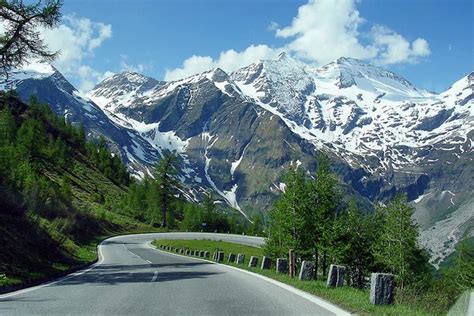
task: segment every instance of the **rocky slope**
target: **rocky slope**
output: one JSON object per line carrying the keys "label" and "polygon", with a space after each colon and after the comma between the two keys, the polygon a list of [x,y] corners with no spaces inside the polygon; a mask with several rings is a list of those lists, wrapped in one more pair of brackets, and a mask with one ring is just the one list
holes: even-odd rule
{"label": "rocky slope", "polygon": [[17,89],[24,98],[32,92],[56,106],[55,110],[73,120],[82,121],[91,132],[103,134],[114,143],[135,174],[142,176],[164,150],[175,150],[182,158],[182,180],[189,184],[189,197],[198,199],[203,190],[211,188],[226,202],[246,216],[269,207],[283,186],[280,179],[283,171],[290,165],[297,165],[308,170],[314,169],[316,152],[324,151],[330,155],[347,190],[357,195],[361,200],[382,201],[393,196],[398,191],[405,191],[416,207],[415,219],[420,223],[422,243],[432,251],[434,264],[449,254],[462,233],[473,234],[474,184],[473,177],[474,99],[474,72],[461,79],[445,92],[436,94],[419,89],[398,75],[354,59],[342,58],[322,67],[314,68],[283,54],[278,59],[258,62],[228,74],[218,69],[173,82],[163,82],[130,72],[115,75],[98,84],[84,99],[56,72],[36,79],[23,79],[16,82]]}

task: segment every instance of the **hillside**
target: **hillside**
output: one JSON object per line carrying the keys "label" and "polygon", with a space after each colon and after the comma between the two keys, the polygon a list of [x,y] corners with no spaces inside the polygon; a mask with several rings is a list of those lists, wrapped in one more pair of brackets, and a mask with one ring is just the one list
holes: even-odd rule
{"label": "hillside", "polygon": [[100,237],[126,231],[138,231],[149,230],[153,228],[130,218],[116,213],[108,208],[108,200],[113,200],[125,194],[128,190],[125,180],[128,176],[119,177],[120,167],[112,167],[112,173],[107,174],[88,154],[81,130],[73,127],[54,115],[46,105],[41,105],[32,99],[32,106],[28,106],[10,94],[0,93],[0,133],[2,137],[0,141],[0,245],[0,285],[14,284],[30,280],[36,280],[60,273],[74,266],[94,260],[96,256],[96,243]]}

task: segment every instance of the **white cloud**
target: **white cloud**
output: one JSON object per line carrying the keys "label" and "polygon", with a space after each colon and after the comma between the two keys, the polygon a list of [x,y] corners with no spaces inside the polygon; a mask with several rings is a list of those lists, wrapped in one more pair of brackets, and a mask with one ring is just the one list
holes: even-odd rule
{"label": "white cloud", "polygon": [[199,56],[193,55],[184,61],[181,68],[177,68],[172,70],[167,69],[164,80],[171,81],[187,77],[197,73],[199,73],[216,67],[216,62],[209,56]]}
{"label": "white cloud", "polygon": [[374,61],[381,64],[385,65],[408,62],[409,63],[417,62],[418,58],[430,55],[430,49],[427,41],[421,38],[418,38],[411,43],[401,35],[383,26],[375,26],[372,30],[373,44],[376,48],[378,53]]}
{"label": "white cloud", "polygon": [[175,80],[201,72],[218,66],[226,71],[231,71],[259,60],[273,58],[283,50],[288,51],[295,56],[320,65],[334,60],[342,56],[363,59],[384,65],[400,63],[413,63],[431,54],[428,42],[422,38],[418,38],[411,42],[401,35],[387,27],[378,25],[372,26],[368,32],[363,31],[363,26],[371,24],[360,15],[356,7],[357,0],[311,0],[306,4],[300,6],[290,25],[280,28],[277,22],[273,22],[269,25],[268,30],[276,30],[275,36],[289,41],[281,48],[272,48],[266,45],[253,45],[240,52],[231,49],[220,53],[216,60],[209,56],[193,56],[185,60],[181,67],[166,71],[165,80]]}
{"label": "white cloud", "polygon": [[165,80],[169,81],[183,78],[217,67],[229,72],[250,64],[258,60],[275,58],[282,49],[274,49],[265,45],[253,45],[240,52],[238,52],[232,49],[220,53],[219,57],[215,60],[209,56],[198,56],[194,55],[184,61],[181,67],[171,70],[167,70],[165,76]]}
{"label": "white cloud", "polygon": [[93,87],[96,83],[104,77],[104,73],[98,71],[85,64],[85,59],[93,57],[94,50],[101,46],[103,42],[112,36],[112,25],[98,22],[94,22],[87,18],[79,18],[75,16],[64,16],[63,21],[58,27],[51,29],[40,29],[41,35],[45,42],[52,51],[61,51],[58,57],[53,63],[56,68],[65,75],[73,77],[79,81],[79,90],[86,91]]}
{"label": "white cloud", "polygon": [[279,23],[273,21],[268,25],[267,30],[270,31],[276,31],[279,27],[280,29],[280,27]]}
{"label": "white cloud", "polygon": [[415,56],[429,56],[431,53],[428,42],[425,39],[421,38],[417,38],[412,44],[412,49]]}
{"label": "white cloud", "polygon": [[324,64],[342,56],[347,56],[364,59],[373,57],[377,54],[374,48],[362,45],[359,40],[359,27],[365,22],[356,9],[354,1],[348,0],[315,0],[309,2],[298,9],[298,13],[289,26],[277,30],[276,36],[293,40],[287,46],[287,50],[293,52],[298,56],[315,62],[318,64]]}

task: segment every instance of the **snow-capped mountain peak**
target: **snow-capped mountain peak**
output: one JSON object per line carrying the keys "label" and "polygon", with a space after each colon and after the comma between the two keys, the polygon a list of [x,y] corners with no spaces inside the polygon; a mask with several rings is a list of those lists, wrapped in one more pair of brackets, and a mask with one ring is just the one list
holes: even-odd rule
{"label": "snow-capped mountain peak", "polygon": [[306,70],[306,65],[283,52],[274,60],[264,60],[240,69],[232,73],[231,77],[236,83],[244,94],[256,101],[263,107],[270,111],[275,110],[284,114],[301,123],[300,119],[304,112],[304,105],[308,95],[315,91],[315,86],[314,81]]}
{"label": "snow-capped mountain peak", "polygon": [[332,86],[336,86],[337,91],[348,89],[340,92],[350,95],[353,91],[360,90],[361,95],[370,94],[374,96],[382,95],[386,99],[398,101],[402,99],[411,98],[427,97],[431,95],[429,92],[418,89],[406,79],[390,71],[375,66],[353,58],[341,57],[335,61],[318,68],[311,68],[308,70],[314,77],[316,82],[328,89]]}
{"label": "snow-capped mountain peak", "polygon": [[126,71],[114,75],[105,79],[97,85],[94,89],[87,93],[87,96],[103,109],[112,112],[116,111],[117,108],[130,106],[136,98],[141,97],[146,92],[153,88],[163,85],[165,83],[135,72]]}

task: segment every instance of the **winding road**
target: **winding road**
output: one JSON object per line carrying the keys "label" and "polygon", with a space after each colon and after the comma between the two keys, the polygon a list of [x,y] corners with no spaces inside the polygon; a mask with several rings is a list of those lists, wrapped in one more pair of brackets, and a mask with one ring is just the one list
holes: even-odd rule
{"label": "winding road", "polygon": [[100,261],[89,268],[75,273],[50,283],[6,294],[0,296],[0,315],[190,315],[349,315],[349,313],[321,299],[283,284],[246,271],[196,258],[186,257],[157,250],[150,246],[150,242],[155,239],[206,239],[221,240],[260,247],[264,243],[262,238],[248,236],[205,233],[161,233],[152,234],[127,235],[110,238],[101,243],[98,249]]}

